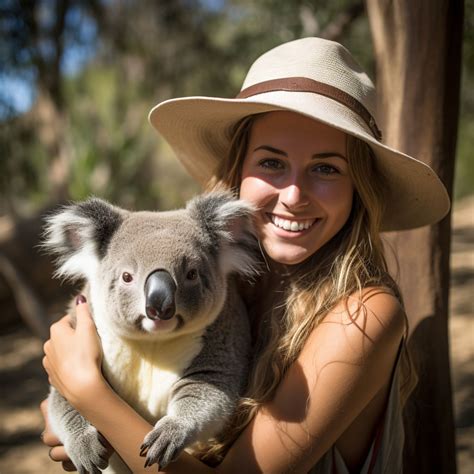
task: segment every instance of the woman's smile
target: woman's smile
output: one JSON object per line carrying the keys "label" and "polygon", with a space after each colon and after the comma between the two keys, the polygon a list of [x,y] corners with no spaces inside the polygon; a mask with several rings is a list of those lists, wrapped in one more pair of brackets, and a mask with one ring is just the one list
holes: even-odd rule
{"label": "woman's smile", "polygon": [[300,234],[307,230],[313,226],[317,220],[317,218],[296,219],[292,217],[279,216],[275,214],[271,213],[267,213],[267,215],[273,224],[280,229],[283,229],[294,234],[299,233]]}
{"label": "woman's smile", "polygon": [[321,220],[320,218],[302,218],[288,217],[272,213],[265,213],[267,220],[265,225],[272,226],[275,236],[279,237],[282,239],[299,239],[311,233]]}
{"label": "woman's smile", "polygon": [[262,246],[268,256],[277,262],[287,264],[300,263],[317,251],[339,231],[348,219],[352,208],[353,186],[345,153],[346,137],[344,133],[296,113],[279,111],[268,113],[255,120],[251,130],[248,146],[243,165],[240,197],[253,203],[259,209],[257,217],[257,229]]}

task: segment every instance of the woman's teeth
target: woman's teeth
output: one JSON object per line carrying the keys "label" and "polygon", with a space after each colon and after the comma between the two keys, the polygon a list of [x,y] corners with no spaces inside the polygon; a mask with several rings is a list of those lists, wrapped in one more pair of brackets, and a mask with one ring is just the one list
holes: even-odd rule
{"label": "woman's teeth", "polygon": [[305,230],[309,228],[317,220],[315,219],[308,220],[302,221],[295,221],[284,219],[274,215],[271,215],[271,220],[273,224],[285,230],[295,232]]}

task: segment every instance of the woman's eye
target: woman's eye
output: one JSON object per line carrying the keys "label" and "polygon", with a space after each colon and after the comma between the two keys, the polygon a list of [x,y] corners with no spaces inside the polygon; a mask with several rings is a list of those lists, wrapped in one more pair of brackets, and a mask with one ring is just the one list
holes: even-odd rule
{"label": "woman's eye", "polygon": [[283,164],[280,160],[276,159],[268,158],[269,159],[264,159],[259,161],[258,164],[260,167],[271,170],[279,170],[284,168]]}
{"label": "woman's eye", "polygon": [[125,271],[122,275],[122,280],[126,283],[131,283],[133,281],[133,277],[130,273],[126,272]]}
{"label": "woman's eye", "polygon": [[315,172],[320,174],[327,175],[339,174],[339,170],[335,167],[331,165],[327,164],[320,164],[316,166],[313,169]]}

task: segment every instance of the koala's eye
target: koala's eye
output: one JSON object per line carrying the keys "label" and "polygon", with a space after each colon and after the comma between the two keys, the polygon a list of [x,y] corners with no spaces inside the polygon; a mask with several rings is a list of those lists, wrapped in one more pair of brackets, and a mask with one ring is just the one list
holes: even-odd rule
{"label": "koala's eye", "polygon": [[130,273],[126,272],[125,271],[122,275],[122,279],[125,283],[129,283],[133,281],[133,277]]}
{"label": "koala's eye", "polygon": [[198,275],[198,274],[197,270],[193,269],[191,269],[187,274],[186,276],[187,280],[191,280],[192,281],[197,279]]}

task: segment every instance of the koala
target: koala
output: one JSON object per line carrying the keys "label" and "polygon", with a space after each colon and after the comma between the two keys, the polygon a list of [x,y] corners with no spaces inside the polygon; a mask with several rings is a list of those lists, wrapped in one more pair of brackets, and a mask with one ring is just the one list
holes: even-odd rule
{"label": "koala", "polygon": [[[86,280],[83,292],[88,299],[103,349],[103,373],[115,391],[155,427],[144,439],[140,454],[146,457],[145,466],[156,463],[163,469],[185,449],[197,442],[204,442],[220,432],[229,418],[246,383],[250,354],[250,331],[246,308],[237,291],[232,273],[252,278],[256,275],[258,248],[252,223],[253,210],[250,204],[234,199],[230,193],[217,192],[198,196],[189,202],[185,209],[161,212],[129,212],[96,198],[67,206],[47,219],[44,247],[58,257],[57,277]],[[106,452],[97,430],[68,403],[55,389],[51,388],[48,406],[50,423],[79,472],[99,472],[107,467]],[[125,466],[115,454],[106,472],[122,472]]]}

